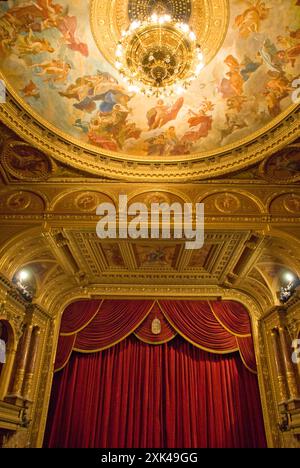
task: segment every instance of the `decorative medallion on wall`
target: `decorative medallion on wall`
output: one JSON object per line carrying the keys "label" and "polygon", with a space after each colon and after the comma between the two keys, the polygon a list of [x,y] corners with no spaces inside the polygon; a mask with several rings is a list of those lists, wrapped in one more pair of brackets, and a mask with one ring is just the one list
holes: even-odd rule
{"label": "decorative medallion on wall", "polygon": [[215,206],[220,212],[228,214],[233,213],[239,210],[241,204],[239,200],[236,196],[227,193],[223,193],[216,198],[215,202]]}
{"label": "decorative medallion on wall", "polygon": [[94,192],[83,192],[85,193],[81,193],[76,197],[75,201],[75,205],[80,211],[87,212],[95,212],[96,209],[99,203],[100,198],[98,194]]}
{"label": "decorative medallion on wall", "polygon": [[51,174],[52,169],[50,161],[46,155],[37,149],[21,141],[8,141],[4,146],[2,154],[2,163],[7,172],[18,179],[32,181],[38,181],[47,179]]}
{"label": "decorative medallion on wall", "polygon": [[275,183],[280,183],[285,184],[294,183],[300,181],[300,149],[290,148],[278,154],[272,155],[269,159],[262,163],[260,170],[261,175],[271,181]]}
{"label": "decorative medallion on wall", "polygon": [[7,206],[10,210],[15,211],[23,211],[30,207],[31,201],[30,193],[21,191],[11,195],[7,200]]}
{"label": "decorative medallion on wall", "polygon": [[284,205],[284,207],[288,212],[298,214],[299,216],[300,210],[300,196],[292,194],[290,196],[285,199],[283,203]]}

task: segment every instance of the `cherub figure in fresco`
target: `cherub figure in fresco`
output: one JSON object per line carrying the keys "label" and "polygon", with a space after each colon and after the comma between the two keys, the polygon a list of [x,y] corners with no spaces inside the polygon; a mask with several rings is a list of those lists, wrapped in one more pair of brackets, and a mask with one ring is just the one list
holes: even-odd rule
{"label": "cherub figure in fresco", "polygon": [[180,97],[173,106],[166,105],[162,99],[158,99],[156,106],[148,111],[147,116],[149,130],[153,130],[162,127],[172,120],[176,120],[178,114],[182,107],[184,102],[184,98]]}
{"label": "cherub figure in fresco", "polygon": [[164,154],[164,150],[167,142],[166,141],[166,137],[164,132],[163,132],[158,135],[149,139],[146,140],[146,143],[148,146],[147,152],[149,156],[161,156]]}
{"label": "cherub figure in fresco", "polygon": [[97,108],[97,102],[100,101],[99,111],[106,113],[110,113],[116,104],[118,104],[127,107],[128,103],[133,96],[134,95],[127,92],[125,88],[119,85],[117,80],[108,73],[98,71],[97,75],[93,76],[86,76],[78,78],[75,83],[69,86],[66,91],[59,93],[62,96],[69,99],[74,99],[77,101],[74,105],[75,108],[84,111],[82,112],[93,113]]}
{"label": "cherub figure in fresco", "polygon": [[[121,150],[125,142],[131,138],[138,139],[141,134],[141,130],[137,128],[136,124],[132,122],[128,122],[129,109],[118,104],[116,104],[110,113],[99,111],[91,120],[88,127],[88,137],[91,142],[105,149],[108,149],[114,151]],[[79,123],[77,120],[77,127]]]}
{"label": "cherub figure in fresco", "polygon": [[32,29],[27,36],[19,35],[15,44],[16,51],[17,51],[20,57],[28,55],[37,55],[44,52],[53,53],[54,49],[47,40],[33,35]]}
{"label": "cherub figure in fresco", "polygon": [[271,9],[266,7],[266,3],[260,0],[256,0],[254,3],[249,1],[246,3],[250,6],[242,14],[236,17],[235,22],[235,26],[239,29],[239,33],[242,38],[246,39],[253,33],[258,33],[260,30],[260,26],[262,21],[268,18],[269,13]]}
{"label": "cherub figure in fresco", "polygon": [[233,55],[229,55],[223,62],[229,67],[229,72],[226,73],[226,77],[222,81],[219,89],[224,99],[229,99],[238,97],[242,98],[244,91],[244,85],[250,78],[259,68],[261,65],[261,61],[254,61],[246,55],[242,63],[240,63]]}
{"label": "cherub figure in fresco", "polygon": [[231,98],[227,99],[227,109],[225,113],[226,121],[226,127],[221,130],[222,141],[223,140],[237,130],[247,127],[248,124],[242,115],[241,112],[245,103],[249,100],[244,96],[236,96]]}
{"label": "cherub figure in fresco", "polygon": [[69,73],[71,69],[71,65],[70,64],[59,59],[55,59],[51,61],[46,61],[42,63],[37,63],[32,65],[31,68],[40,70],[35,74],[40,77],[47,76],[44,80],[46,82],[51,82],[52,84],[57,83],[63,83],[67,80]]}
{"label": "cherub figure in fresco", "polygon": [[202,138],[206,138],[208,136],[209,132],[212,128],[213,117],[212,116],[212,112],[214,109],[214,105],[210,100],[205,99],[202,104],[198,112],[194,112],[193,110],[190,110],[189,113],[191,116],[188,121],[190,128],[198,127],[192,131],[186,132],[182,139],[182,141],[194,142],[198,141]]}
{"label": "cherub figure in fresco", "polygon": [[12,16],[7,13],[0,17],[0,37],[1,51],[5,53],[10,51],[18,37],[18,30],[19,24],[17,20]]}
{"label": "cherub figure in fresco", "polygon": [[229,72],[226,73],[226,78],[223,79],[220,86],[220,91],[224,98],[230,98],[234,96],[241,96],[243,93],[243,88],[245,82],[241,73],[241,66],[237,59],[230,54],[223,62],[229,67]]}
{"label": "cherub figure in fresco", "polygon": [[52,0],[38,0],[34,1],[29,1],[16,6],[10,9],[8,13],[11,16],[17,21],[20,27],[19,31],[26,31],[30,28],[37,32],[41,32],[47,29],[57,26],[61,18],[65,13],[62,5],[53,3]]}
{"label": "cherub figure in fresco", "polygon": [[282,62],[286,63],[290,63],[293,68],[295,67],[296,61],[300,55],[300,29],[294,31],[289,31],[289,37],[283,36],[278,36],[277,40],[278,40],[279,45],[285,47],[285,48],[277,52],[278,57]]}
{"label": "cherub figure in fresco", "polygon": [[[61,5],[52,3],[52,0],[35,0],[37,1],[26,2],[9,9],[0,19],[0,41],[4,52],[15,46],[15,42],[20,38],[22,33],[29,33],[32,31],[40,33],[48,29],[55,28],[62,34],[62,42],[71,50],[78,52],[87,57],[89,53],[87,44],[81,42],[76,38],[77,22],[77,17],[67,15],[68,9],[64,9]],[[28,49],[28,55],[31,51]]]}
{"label": "cherub figure in fresco", "polygon": [[31,80],[21,91],[24,97],[28,98],[32,98],[39,99],[40,97],[40,93],[38,88],[35,83]]}
{"label": "cherub figure in fresco", "polygon": [[146,140],[147,148],[147,153],[150,157],[151,155],[155,156],[159,155],[161,156],[185,154],[190,154],[190,150],[191,148],[190,143],[182,141],[177,135],[175,126],[171,126],[165,131],[156,136]]}
{"label": "cherub figure in fresco", "polygon": [[285,74],[281,72],[277,72],[269,71],[267,76],[271,77],[265,86],[265,92],[263,93],[266,98],[268,109],[271,116],[275,117],[280,114],[281,110],[281,101],[286,98],[293,89],[291,86],[290,81],[286,78]]}

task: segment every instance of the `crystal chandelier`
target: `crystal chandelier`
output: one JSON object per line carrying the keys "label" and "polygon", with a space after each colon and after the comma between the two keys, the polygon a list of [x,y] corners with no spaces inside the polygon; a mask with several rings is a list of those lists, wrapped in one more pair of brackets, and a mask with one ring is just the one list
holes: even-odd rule
{"label": "crystal chandelier", "polygon": [[183,94],[204,67],[204,58],[195,34],[188,24],[172,20],[171,16],[153,14],[148,20],[132,22],[127,30],[122,32],[122,36],[116,50],[116,67],[127,84],[130,91],[158,97],[169,96],[176,94]]}

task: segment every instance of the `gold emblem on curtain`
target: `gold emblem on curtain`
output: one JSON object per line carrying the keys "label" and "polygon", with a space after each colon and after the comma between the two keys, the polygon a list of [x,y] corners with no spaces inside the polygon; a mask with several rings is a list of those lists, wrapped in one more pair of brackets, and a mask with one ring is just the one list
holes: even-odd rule
{"label": "gold emblem on curtain", "polygon": [[153,335],[157,335],[161,334],[162,330],[161,321],[157,318],[156,318],[152,321],[151,330],[153,334]]}

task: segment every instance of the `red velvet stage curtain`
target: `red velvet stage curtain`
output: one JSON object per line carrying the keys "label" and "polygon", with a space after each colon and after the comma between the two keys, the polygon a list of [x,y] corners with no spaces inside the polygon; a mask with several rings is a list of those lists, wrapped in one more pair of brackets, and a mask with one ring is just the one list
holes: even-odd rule
{"label": "red velvet stage curtain", "polygon": [[68,306],[64,312],[62,321],[61,326],[60,335],[72,335],[79,332],[89,324],[93,320],[95,316],[99,311],[103,302],[98,300],[90,300],[88,301],[80,301],[73,303]]}
{"label": "red velvet stage curtain", "polygon": [[238,353],[227,355],[220,355],[208,353],[190,344],[179,336],[167,344],[157,345],[146,344],[131,336],[114,347],[98,353],[85,355],[74,353],[63,371],[55,374],[45,441],[45,447],[134,448],[266,447],[257,377],[250,373],[243,364]]}
{"label": "red velvet stage curtain", "polygon": [[[252,340],[250,319],[247,311],[241,304],[231,301],[226,302],[218,301],[155,301],[103,300],[105,301],[83,301],[70,305],[62,317],[62,331],[60,335],[55,370],[61,370],[67,363],[73,350],[84,353],[90,353],[103,350],[115,345],[134,332],[141,341],[160,344],[169,341],[178,333],[197,347],[215,353],[225,354],[239,351],[243,361],[249,370],[256,372],[255,354]],[[161,331],[157,336],[152,333],[152,323],[156,315],[159,319]],[[72,313],[74,317],[74,324],[72,324]]]}
{"label": "red velvet stage curtain", "polygon": [[94,352],[106,349],[118,343],[134,332],[137,327],[142,323],[150,312],[153,306],[153,301],[139,300],[132,301],[108,300],[101,305],[99,312],[91,322],[77,335],[74,347],[74,351],[87,352]]}
{"label": "red velvet stage curtain", "polygon": [[172,326],[183,336],[194,345],[199,346],[208,351],[220,353],[228,353],[237,351],[238,348],[235,336],[231,334],[224,328],[220,324],[216,319],[211,309],[209,302],[205,301],[160,301],[160,305],[163,312]]}

